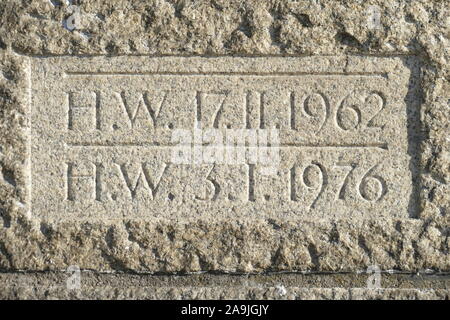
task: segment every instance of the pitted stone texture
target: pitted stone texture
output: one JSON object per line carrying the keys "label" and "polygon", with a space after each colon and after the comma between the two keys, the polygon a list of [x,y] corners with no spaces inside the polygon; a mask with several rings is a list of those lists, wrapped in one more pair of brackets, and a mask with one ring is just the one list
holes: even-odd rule
{"label": "pitted stone texture", "polygon": [[[105,220],[125,217],[148,220],[154,218],[180,220],[206,217],[238,220],[242,218],[328,219],[417,217],[417,139],[420,93],[417,86],[419,61],[412,57],[317,56],[313,57],[201,57],[33,58],[31,76],[31,125],[30,140],[32,215],[47,220],[69,219],[77,223],[81,219],[97,218]],[[181,151],[185,154],[181,160],[175,153]]]}
{"label": "pitted stone texture", "polygon": [[29,61],[25,58],[10,54],[2,50],[0,53],[0,200],[0,224],[5,228],[9,228],[17,210],[24,210],[27,200],[27,176],[29,172],[27,169],[27,135],[29,138],[29,120],[28,116],[29,86],[27,75],[29,72]]}
{"label": "pitted stone texture", "polygon": [[80,287],[67,287],[66,281],[70,275],[66,273],[51,273],[0,274],[0,279],[3,284],[0,299],[181,299],[185,300],[196,299],[221,299],[308,300],[332,299],[337,300],[360,299],[449,300],[448,278],[444,276],[421,276],[390,274],[382,274],[382,287],[377,289],[367,289],[366,284],[368,274],[352,275],[347,274],[321,275],[310,274],[304,275],[294,274],[244,275],[177,275],[160,276],[117,274],[100,274],[85,272],[80,273]]}
{"label": "pitted stone texture", "polygon": [[[125,1],[108,2],[84,1],[81,6],[87,17],[84,29],[71,32],[63,27],[63,20],[70,16],[66,5],[52,6],[56,1],[26,2],[9,0],[0,2],[0,43],[2,75],[0,79],[2,94],[0,102],[1,108],[2,179],[0,184],[1,214],[3,226],[0,231],[0,268],[11,270],[65,270],[69,264],[79,264],[82,268],[104,270],[144,270],[157,272],[161,270],[242,270],[249,271],[306,269],[355,271],[366,268],[369,263],[378,263],[382,269],[418,270],[424,268],[449,271],[449,182],[450,172],[448,152],[449,112],[449,10],[445,1],[398,1],[392,2],[326,1],[314,5],[307,1],[235,1],[198,1],[180,4],[170,1],[143,2]],[[299,55],[322,54],[336,55],[349,52],[375,55],[398,54],[416,55],[422,60],[421,81],[422,95],[420,140],[421,150],[417,154],[417,161],[420,165],[419,220],[409,221],[386,219],[369,221],[315,222],[304,223],[270,220],[231,221],[173,224],[166,222],[88,222],[78,225],[67,223],[42,223],[27,211],[27,180],[26,141],[29,127],[27,90],[28,58],[19,55],[124,54],[246,55],[285,54]],[[380,6],[382,16],[380,28],[368,29],[365,23],[368,5]]]}
{"label": "pitted stone texture", "polygon": [[331,288],[313,288],[309,289],[292,287],[284,289],[285,293],[280,294],[280,288],[276,287],[260,288],[239,287],[226,289],[220,287],[204,288],[200,287],[182,288],[176,287],[170,288],[140,288],[106,287],[85,289],[79,293],[72,293],[62,288],[41,289],[37,288],[14,288],[6,287],[0,295],[0,299],[11,300],[52,300],[56,299],[85,300],[205,300],[222,300],[226,299],[237,300],[448,300],[449,291],[436,289],[421,290],[417,289],[353,289]]}
{"label": "pitted stone texture", "polygon": [[322,221],[312,222],[248,219],[238,221],[220,220],[195,220],[190,222],[152,221],[137,221],[103,222],[99,220],[80,223],[67,222],[53,223],[40,223],[36,220],[12,224],[10,228],[1,230],[3,246],[1,258],[2,268],[12,270],[65,270],[70,265],[78,265],[81,269],[156,272],[192,272],[210,270],[233,272],[290,271],[295,270],[336,271],[354,271],[365,270],[369,265],[376,264],[383,270],[407,270],[412,271],[428,269],[449,270],[448,249],[449,242],[437,224],[413,220],[407,221],[389,219],[362,221]]}

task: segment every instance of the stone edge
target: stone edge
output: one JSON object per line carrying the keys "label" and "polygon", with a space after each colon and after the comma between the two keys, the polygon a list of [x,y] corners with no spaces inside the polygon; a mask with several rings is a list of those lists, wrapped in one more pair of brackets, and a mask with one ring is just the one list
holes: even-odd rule
{"label": "stone edge", "polygon": [[[430,46],[425,38],[432,36],[424,33],[417,36],[416,45],[408,54],[417,54],[423,60],[422,83],[424,102],[421,108],[423,139],[421,146],[421,180],[420,201],[421,209],[420,220],[414,221],[391,220],[381,222],[375,220],[357,224],[350,221],[326,222],[311,222],[298,226],[281,221],[245,221],[239,222],[219,221],[212,224],[206,221],[177,225],[164,221],[138,223],[131,221],[123,221],[119,223],[86,223],[78,227],[69,224],[49,225],[33,218],[26,206],[27,200],[27,144],[26,137],[29,126],[27,115],[29,87],[27,81],[28,57],[12,52],[6,38],[2,36],[0,89],[2,94],[0,121],[1,168],[0,191],[0,211],[4,226],[0,230],[0,268],[4,270],[61,270],[72,264],[77,264],[86,269],[111,270],[144,270],[152,272],[159,272],[212,270],[254,272],[269,270],[288,270],[355,271],[366,268],[369,263],[376,263],[383,269],[398,269],[406,271],[413,271],[421,269],[450,270],[448,258],[449,236],[447,212],[449,191],[447,145],[444,139],[448,124],[448,117],[445,113],[448,96],[448,70],[438,48]],[[210,235],[219,243],[216,249],[206,240]],[[50,54],[45,49],[32,54]],[[244,250],[253,246],[261,245],[255,250]],[[145,237],[153,232],[156,236]],[[363,54],[368,51],[357,49]],[[223,239],[224,233],[230,239]]]}

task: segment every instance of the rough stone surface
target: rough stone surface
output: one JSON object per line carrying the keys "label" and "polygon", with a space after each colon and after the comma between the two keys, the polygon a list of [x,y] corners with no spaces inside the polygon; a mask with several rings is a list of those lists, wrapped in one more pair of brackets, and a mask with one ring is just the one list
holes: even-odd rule
{"label": "rough stone surface", "polygon": [[413,299],[434,300],[449,300],[449,281],[448,276],[425,274],[415,275],[383,274],[381,280],[382,289],[368,289],[366,284],[368,276],[364,274],[277,274],[255,275],[211,275],[207,274],[158,276],[151,275],[113,274],[100,274],[92,272],[81,272],[80,288],[68,290],[66,284],[69,275],[65,273],[46,272],[48,273],[16,273],[0,274],[0,279],[3,284],[0,299],[181,299],[185,300],[196,299],[223,299],[306,300],[347,300],[372,299],[381,300],[396,299],[409,300]]}
{"label": "rough stone surface", "polygon": [[31,80],[30,185],[32,215],[44,220],[127,219],[193,220],[201,218],[240,220],[245,219],[275,219],[300,221],[318,219],[416,218],[418,213],[416,146],[419,119],[418,62],[414,57],[386,57],[332,56],[320,57],[161,57],[49,58],[31,59]]}
{"label": "rough stone surface", "polygon": [[[0,269],[10,272],[21,270],[33,271],[64,270],[70,265],[78,265],[82,269],[101,271],[140,271],[156,273],[211,271],[229,272],[304,271],[337,272],[358,272],[375,263],[383,270],[395,269],[404,272],[414,272],[426,269],[448,273],[450,269],[449,248],[450,168],[449,113],[450,89],[449,52],[450,22],[448,1],[178,1],[81,1],[82,21],[76,30],[68,31],[66,19],[72,16],[65,1],[31,1],[8,0],[0,2],[0,201]],[[79,222],[42,220],[30,210],[28,189],[30,172],[28,136],[32,127],[29,110],[31,57],[68,56],[74,55],[229,56],[313,56],[326,55],[415,56],[420,63],[420,128],[416,130],[418,149],[415,154],[418,172],[416,179],[417,214],[412,218],[387,217],[364,219],[320,219],[312,220],[272,218],[228,219],[223,218],[174,221],[167,219],[136,220],[132,219],[110,220],[95,219]],[[292,288],[293,296],[326,297],[373,297],[448,298],[448,289],[425,291],[414,289],[408,291],[385,290],[375,294],[357,288],[352,291],[320,288],[315,291]],[[236,297],[235,291],[199,288],[185,294],[191,297]],[[372,25],[368,22],[374,11],[370,6],[376,6],[380,14],[380,24]],[[249,289],[241,297],[264,297],[265,291]],[[161,293],[160,297],[183,297],[183,288],[173,294]],[[15,295],[14,290],[7,289],[6,298]],[[35,298],[46,294],[36,292]],[[111,296],[121,295],[113,290]]]}

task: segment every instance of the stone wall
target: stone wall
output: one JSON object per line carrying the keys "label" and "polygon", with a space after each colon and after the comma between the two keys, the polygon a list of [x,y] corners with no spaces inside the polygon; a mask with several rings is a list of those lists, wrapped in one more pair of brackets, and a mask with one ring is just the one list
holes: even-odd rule
{"label": "stone wall", "polygon": [[[449,248],[450,169],[449,114],[450,89],[449,54],[450,21],[448,3],[441,1],[213,1],[73,1],[71,8],[65,1],[29,1],[8,0],[0,2],[0,179],[0,268],[9,281],[23,272],[63,273],[71,265],[101,273],[189,274],[199,272],[226,274],[277,274],[281,272],[307,273],[358,274],[374,264],[381,269],[410,274],[424,272],[447,275],[450,269]],[[235,219],[211,213],[200,218],[170,219],[163,218],[133,219],[128,215],[121,219],[90,219],[79,221],[43,219],[34,214],[31,204],[30,178],[33,174],[30,162],[31,108],[34,96],[30,73],[35,62],[48,57],[69,57],[73,56],[92,57],[140,56],[163,57],[320,57],[324,56],[351,57],[413,57],[420,67],[416,85],[419,89],[413,97],[418,106],[417,125],[409,130],[409,139],[417,146],[407,152],[415,164],[411,196],[416,202],[413,214],[398,207],[398,215],[371,215],[358,220],[353,217],[334,219],[313,218],[303,219],[257,216]],[[360,291],[353,295],[335,284],[329,284],[324,277],[317,292],[308,296],[332,298],[381,298],[403,297],[398,291],[385,291],[379,295]],[[220,298],[237,296],[234,290],[199,289],[186,297]],[[437,281],[431,288],[433,297],[448,298],[448,282],[442,290]],[[424,299],[426,294],[413,286],[410,297]],[[109,290],[91,293],[91,297],[111,297]],[[274,297],[260,293],[244,293],[238,297]],[[9,288],[3,297],[26,297]],[[159,297],[184,297],[179,293],[163,293]],[[75,21],[71,18],[79,8],[81,20]],[[302,297],[301,289],[292,289],[293,296]],[[102,281],[108,281],[106,275],[101,275]],[[63,216],[64,212],[51,213]]]}

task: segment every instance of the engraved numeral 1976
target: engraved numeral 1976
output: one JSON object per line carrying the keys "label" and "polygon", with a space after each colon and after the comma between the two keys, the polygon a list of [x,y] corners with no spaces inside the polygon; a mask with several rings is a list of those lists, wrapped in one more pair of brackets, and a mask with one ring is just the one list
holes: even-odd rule
{"label": "engraved numeral 1976", "polygon": [[[298,201],[306,195],[309,200],[309,207],[314,208],[329,182],[329,176],[328,169],[318,162],[314,161],[309,164],[299,169],[295,164],[290,170],[290,197],[291,201]],[[377,166],[372,166],[357,182],[357,186],[356,191],[361,198],[367,201],[373,202],[381,200],[387,192],[387,182],[380,176],[373,173]],[[338,188],[336,197],[337,201],[345,199],[345,195],[347,191],[350,176],[356,168],[356,164],[352,164],[346,165],[338,164],[337,167],[344,168],[346,172]],[[300,195],[298,192],[298,183],[300,183],[305,194]]]}

